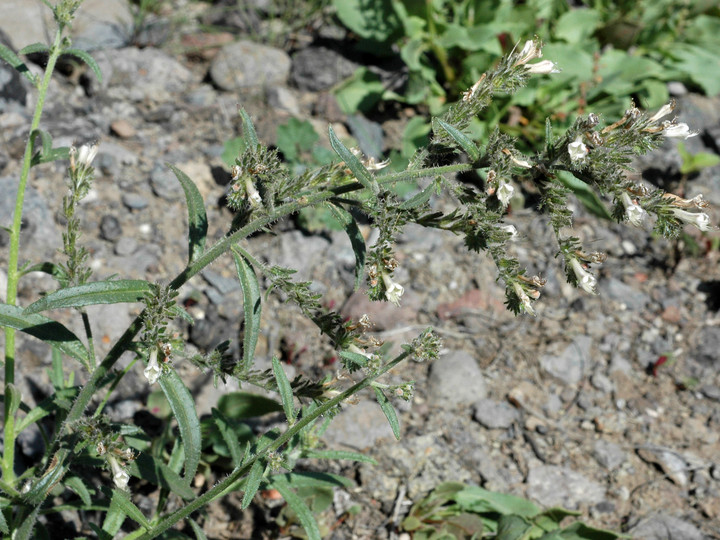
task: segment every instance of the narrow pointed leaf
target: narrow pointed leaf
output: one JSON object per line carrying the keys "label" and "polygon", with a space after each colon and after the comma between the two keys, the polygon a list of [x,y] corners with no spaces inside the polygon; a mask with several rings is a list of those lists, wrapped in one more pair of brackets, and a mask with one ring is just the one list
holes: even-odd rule
{"label": "narrow pointed leaf", "polygon": [[400,433],[399,422],[394,408],[381,389],[373,387],[379,404],[389,423],[395,437],[399,440],[400,438]]}
{"label": "narrow pointed leaf", "polygon": [[277,357],[273,356],[272,361],[273,371],[278,387],[285,414],[290,425],[294,424],[297,414],[293,402],[294,398],[291,385]]}
{"label": "narrow pointed leaf", "polygon": [[254,496],[258,489],[262,480],[265,468],[264,463],[258,458],[253,464],[247,478],[241,506],[242,510],[248,508],[254,497]]}
{"label": "narrow pointed leaf", "polygon": [[49,52],[49,48],[46,44],[40,43],[36,43],[26,46],[18,52],[18,55],[26,55],[41,52]]}
{"label": "narrow pointed leaf", "polygon": [[4,60],[25,77],[35,86],[37,85],[36,77],[32,74],[25,63],[8,47],[0,42],[0,58]]}
{"label": "narrow pointed leaf", "polygon": [[232,427],[231,421],[220,411],[216,408],[212,408],[212,415],[220,433],[228,447],[235,467],[241,466],[243,459],[243,454],[239,442],[238,437]]}
{"label": "narrow pointed leaf", "polygon": [[118,489],[114,489],[113,492],[111,504],[115,504],[131,519],[149,531],[152,528],[148,520],[141,511],[130,499],[129,495],[124,491]]}
{"label": "narrow pointed leaf", "polygon": [[179,181],[185,194],[188,211],[189,241],[189,263],[193,262],[203,253],[207,236],[208,222],[203,199],[194,182],[182,171],[171,164],[167,164]]}
{"label": "narrow pointed leaf", "polygon": [[612,216],[602,200],[592,188],[584,181],[576,177],[572,173],[565,171],[555,171],[560,182],[565,186],[572,190],[575,195],[589,211],[597,216],[608,220],[612,220]]}
{"label": "narrow pointed leaf", "polygon": [[415,194],[414,196],[407,200],[401,203],[399,206],[402,209],[414,209],[428,202],[430,198],[435,191],[436,187],[435,183],[431,183],[424,189]]}
{"label": "narrow pointed leaf", "polygon": [[279,491],[288,505],[296,514],[307,535],[309,540],[321,540],[321,536],[318,525],[311,511],[301,498],[295,493],[285,481],[278,478],[277,480],[273,482],[273,487]]}
{"label": "narrow pointed leaf", "polygon": [[66,277],[66,272],[61,266],[51,262],[48,261],[36,264],[23,268],[21,272],[23,276],[32,272],[43,272],[53,277],[54,279],[59,280]]}
{"label": "narrow pointed leaf", "polygon": [[68,411],[79,391],[78,388],[67,388],[58,391],[54,394],[42,401],[27,412],[26,416],[19,420],[16,425],[16,432],[21,432],[30,425],[51,414],[66,407]]}
{"label": "narrow pointed leaf", "polygon": [[329,473],[319,472],[295,472],[291,473],[285,473],[272,475],[268,480],[270,486],[275,487],[275,483],[278,482],[291,486],[295,489],[300,488],[325,487],[349,487],[354,485],[353,481],[343,476]]}
{"label": "narrow pointed leaf", "polygon": [[178,425],[185,453],[184,480],[189,486],[194,477],[199,463],[201,450],[201,435],[200,424],[195,407],[194,399],[185,385],[175,371],[171,370],[167,375],[160,377],[159,383],[170,405]]}
{"label": "narrow pointed leaf", "polygon": [[32,314],[51,309],[74,307],[82,307],[90,305],[104,304],[141,302],[148,293],[152,291],[152,287],[149,282],[141,280],[117,280],[113,281],[103,281],[88,283],[73,287],[64,288],[49,294],[25,308],[24,314]]}
{"label": "narrow pointed leaf", "polygon": [[30,540],[34,538],[33,533],[41,505],[39,503],[35,508],[23,521],[19,528],[13,532],[12,539],[15,540]]}
{"label": "narrow pointed leaf", "polygon": [[360,367],[364,367],[367,364],[368,358],[362,354],[348,351],[340,351],[339,353],[340,357]]}
{"label": "narrow pointed leaf", "polygon": [[360,161],[338,138],[331,126],[329,128],[329,138],[332,147],[344,162],[359,182],[366,188],[376,195],[379,193],[380,189],[376,179],[365,167]]}
{"label": "narrow pointed leaf", "polygon": [[102,530],[110,535],[110,538],[114,538],[119,532],[125,520],[126,515],[118,500],[113,496],[112,498],[102,526]]}
{"label": "narrow pointed leaf", "polygon": [[88,523],[88,526],[92,529],[96,536],[98,540],[113,540],[113,536],[107,532],[103,530],[97,525],[93,523]]}
{"label": "narrow pointed leaf", "polygon": [[65,486],[77,494],[85,505],[90,506],[92,503],[91,497],[89,491],[82,480],[76,476],[66,477],[63,481]]}
{"label": "narrow pointed leaf", "polygon": [[48,150],[50,151],[34,155],[31,161],[31,167],[40,164],[69,159],[70,153],[70,147],[59,147]]}
{"label": "narrow pointed leaf", "polygon": [[195,535],[196,540],[207,540],[207,537],[202,529],[196,521],[191,518],[187,518],[187,520],[190,524],[191,528],[192,528]]}
{"label": "narrow pointed leaf", "polygon": [[377,464],[376,460],[375,460],[369,456],[356,452],[349,451],[333,450],[321,451],[315,450],[311,450],[304,453],[303,457],[308,458],[313,458],[327,460],[347,460],[366,463]]}
{"label": "narrow pointed leaf", "polygon": [[238,276],[240,280],[243,292],[243,303],[245,319],[244,324],[243,355],[242,367],[244,371],[249,370],[252,364],[259,335],[261,315],[261,296],[257,278],[253,269],[246,259],[233,250],[233,255]]}
{"label": "narrow pointed leaf", "polygon": [[353,216],[343,208],[334,204],[330,204],[329,206],[333,214],[341,223],[350,241],[355,257],[356,262],[355,267],[355,292],[359,289],[362,284],[364,273],[366,257],[366,247],[364,239],[357,223]]}
{"label": "narrow pointed leaf", "polygon": [[62,52],[65,54],[69,54],[78,58],[87,64],[91,68],[99,82],[102,82],[102,73],[99,66],[95,60],[90,54],[83,50],[79,49],[67,49]]}
{"label": "narrow pointed leaf", "polygon": [[160,486],[181,497],[186,500],[191,500],[197,497],[186,483],[182,480],[180,476],[163,463],[155,458],[145,453],[141,452],[134,461],[128,465],[128,471],[132,476],[146,480],[152,484]]}
{"label": "narrow pointed leaf", "polygon": [[248,114],[244,108],[240,108],[240,114],[242,119],[243,129],[243,135],[246,139],[246,143],[251,147],[256,147],[260,144],[253,124]]}
{"label": "narrow pointed leaf", "polygon": [[57,348],[67,355],[76,359],[83,363],[88,363],[88,353],[84,345],[73,333],[60,323],[44,316],[37,314],[28,315],[23,313],[22,307],[0,304],[0,325],[14,328],[48,343]]}
{"label": "narrow pointed leaf", "polygon": [[472,140],[460,130],[450,124],[439,119],[435,119],[435,122],[451,136],[459,146],[463,149],[473,163],[480,158],[480,152],[478,148]]}
{"label": "narrow pointed leaf", "polygon": [[4,534],[9,534],[9,529],[3,513],[0,510],[0,531]]}

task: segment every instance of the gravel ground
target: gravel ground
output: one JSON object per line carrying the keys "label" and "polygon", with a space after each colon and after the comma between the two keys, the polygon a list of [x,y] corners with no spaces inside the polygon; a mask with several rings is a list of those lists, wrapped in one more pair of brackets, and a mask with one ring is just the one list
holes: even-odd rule
{"label": "gravel ground", "polygon": [[[599,296],[592,297],[567,285],[554,257],[556,249],[546,218],[531,208],[514,208],[509,218],[521,234],[511,248],[522,263],[548,280],[535,319],[508,314],[491,260],[468,252],[459,237],[409,226],[398,243],[399,281],[406,287],[401,307],[370,303],[362,293],[353,293],[353,255],[348,240],[340,233],[306,234],[291,221],[277,224],[277,235],[257,235],[248,241],[249,249],[267,262],[298,268],[298,279],[312,279],[325,302],[351,317],[370,314],[376,336],[398,347],[431,324],[445,340],[440,359],[432,364],[406,364],[389,378],[417,381],[413,403],[398,403],[403,436],[397,443],[370,394],[345,407],[325,436],[326,446],[367,452],[379,465],[302,463],[303,467],[343,473],[355,479],[357,487],[336,493],[335,504],[324,518],[334,538],[392,538],[410,505],[442,481],[462,481],[528,497],[545,506],[560,505],[581,511],[586,522],[650,540],[720,538],[720,276],[716,230],[703,236],[690,229],[681,241],[670,242],[592,217],[577,203],[575,228],[583,243],[609,255],[599,274]],[[144,33],[133,36],[114,22],[130,15],[122,1],[114,18],[88,1],[93,20],[80,35],[94,44],[114,27],[118,38],[94,53],[106,77],[101,84],[83,69],[69,63],[53,80],[43,122],[58,146],[99,141],[96,185],[82,206],[83,240],[93,256],[95,276],[166,280],[184,268],[186,214],[181,189],[164,163],[173,163],[195,180],[207,204],[211,239],[220,237],[233,216],[222,203],[229,174],[220,157],[224,142],[239,133],[237,106],[244,106],[256,121],[259,138],[273,145],[276,126],[292,117],[311,120],[321,134],[330,122],[340,134],[353,129],[327,90],[355,69],[353,61],[342,56],[343,30],[334,27],[303,33],[283,49],[242,41],[242,27],[229,34],[203,32],[200,25],[219,15],[208,4],[186,3],[182,27],[171,17],[152,18]],[[271,294],[264,309],[257,363],[267,367],[273,353],[289,361],[287,372],[318,376],[333,371],[333,351],[294,309]],[[182,329],[191,350],[210,347],[239,333],[242,297],[231,260],[225,258],[191,281],[180,296],[195,299],[196,326]],[[62,230],[60,209],[65,163],[36,167],[25,204],[27,221],[22,238],[23,255],[33,263],[56,258]],[[9,224],[33,100],[32,92],[1,66],[0,110],[3,144],[0,148],[0,224]],[[209,538],[277,537],[272,521],[281,509],[270,493],[262,495],[254,508],[243,512],[236,496],[209,508],[203,525]],[[689,196],[702,192],[715,209],[720,207],[720,166],[685,179],[677,172],[681,159],[671,143],[637,164],[644,178]],[[720,100],[686,93],[679,96],[680,118],[703,133],[685,143],[690,151],[718,152],[720,145]],[[49,352],[42,344],[21,340],[23,395],[37,397],[48,384]],[[138,366],[124,379],[108,411],[115,420],[129,421],[146,407],[147,385]],[[102,350],[121,334],[139,307],[112,305],[91,310]],[[208,413],[220,393],[187,362],[175,365],[191,384],[200,414]],[[55,286],[46,275],[30,274],[19,291],[22,305]],[[27,13],[9,10],[0,27],[17,48]],[[28,429],[19,443],[28,460],[43,450],[38,434]],[[404,118],[391,118],[379,125],[389,146]],[[362,505],[362,513],[348,520],[339,519],[352,504]],[[67,313],[61,321],[79,333],[82,326]],[[438,198],[432,203],[441,210],[450,202]],[[269,417],[262,425],[280,424],[280,417]],[[0,231],[0,245],[7,246],[7,235]],[[720,213],[710,210],[715,224]]]}

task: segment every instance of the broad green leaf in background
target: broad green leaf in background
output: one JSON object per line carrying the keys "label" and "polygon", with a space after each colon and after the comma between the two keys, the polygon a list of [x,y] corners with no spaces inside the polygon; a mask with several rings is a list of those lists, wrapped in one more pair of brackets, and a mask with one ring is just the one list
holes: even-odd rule
{"label": "broad green leaf in background", "polygon": [[561,183],[573,191],[575,195],[590,212],[599,217],[610,220],[612,219],[612,215],[595,191],[585,182],[575,177],[572,173],[565,171],[556,171],[556,174]]}
{"label": "broad green leaf in background", "polygon": [[378,75],[372,72],[367,67],[359,67],[353,75],[338,85],[333,92],[342,111],[346,114],[354,114],[357,112],[369,112],[379,102],[383,95],[385,88]]}
{"label": "broad green leaf in background", "polygon": [[601,14],[593,9],[574,9],[565,13],[555,22],[554,37],[565,41],[572,44],[581,44],[590,38],[597,28],[601,20]]}
{"label": "broad green leaf in background", "polygon": [[339,18],[344,25],[363,38],[380,42],[386,42],[396,35],[400,29],[401,24],[394,9],[392,0],[333,0],[333,5]]}
{"label": "broad green leaf in background", "polygon": [[194,399],[185,385],[174,370],[170,370],[166,375],[160,377],[158,381],[173,411],[173,415],[177,422],[185,453],[184,474],[184,480],[189,486],[194,478],[200,460],[201,448],[201,439],[200,424],[195,407]]}
{"label": "broad green leaf in background", "polygon": [[247,147],[245,136],[238,136],[240,137],[235,137],[228,140],[224,143],[223,151],[220,157],[229,168],[235,165],[235,161],[238,156],[244,152]]}
{"label": "broad green leaf in background", "polygon": [[671,65],[687,73],[690,79],[701,87],[706,94],[710,96],[720,95],[720,58],[717,54],[717,50],[710,51],[703,47],[686,43],[679,43],[673,46],[670,52],[674,61]]}
{"label": "broad green leaf in background", "polygon": [[704,152],[692,154],[687,151],[684,143],[680,142],[677,146],[678,151],[682,159],[682,164],[679,171],[683,174],[689,174],[700,171],[705,168],[714,166],[720,164],[720,156]]}
{"label": "broad green leaf in background", "polygon": [[181,497],[185,500],[193,500],[196,496],[190,488],[179,475],[158,459],[144,452],[140,452],[134,460],[127,465],[128,472],[133,476],[147,481],[152,484],[160,486]]}
{"label": "broad green leaf in background", "polygon": [[74,307],[74,308],[100,304],[127,303],[142,302],[146,295],[152,291],[152,286],[149,282],[142,280],[116,280],[112,281],[99,281],[62,289],[52,292],[25,308],[24,314],[32,314],[51,309]]}
{"label": "broad green leaf in background", "polygon": [[318,140],[319,136],[309,121],[305,120],[301,121],[295,118],[292,118],[285,124],[278,125],[277,132],[276,145],[287,161],[295,161],[299,158],[301,153],[310,152],[315,144]]}
{"label": "broad green leaf in background", "polygon": [[185,194],[188,211],[188,225],[189,229],[188,240],[188,253],[189,263],[194,262],[203,252],[206,240],[208,226],[208,222],[203,199],[194,182],[182,171],[171,164],[167,164],[173,172],[180,183]]}
{"label": "broad green leaf in background", "polygon": [[276,401],[266,397],[245,392],[231,392],[221,396],[218,401],[217,408],[227,417],[235,420],[255,417],[274,412],[279,412],[283,410],[282,405]]}

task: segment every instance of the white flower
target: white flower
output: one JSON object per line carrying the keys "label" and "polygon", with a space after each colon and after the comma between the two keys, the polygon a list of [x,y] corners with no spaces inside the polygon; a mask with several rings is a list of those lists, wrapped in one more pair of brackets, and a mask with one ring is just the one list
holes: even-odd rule
{"label": "white flower", "polygon": [[582,289],[591,294],[597,294],[595,288],[596,290],[597,281],[594,275],[583,268],[578,259],[574,258],[571,261],[571,267],[577,279],[578,284]]}
{"label": "white flower", "polygon": [[587,156],[589,152],[587,147],[582,141],[582,137],[579,133],[573,142],[568,144],[568,151],[570,158],[572,162],[583,162]]}
{"label": "white flower", "polygon": [[633,201],[627,193],[623,191],[621,198],[622,203],[625,208],[625,217],[628,222],[637,227],[641,227],[648,215],[644,208],[637,203]]}
{"label": "white flower", "polygon": [[513,283],[513,287],[516,294],[520,300],[521,304],[521,310],[530,315],[535,316],[536,314],[532,306],[531,301],[529,297],[522,287],[517,283]]}
{"label": "white flower", "polygon": [[525,159],[518,158],[512,155],[511,154],[510,159],[518,166],[528,169],[532,168],[532,165]]}
{"label": "white flower", "polygon": [[675,100],[671,100],[668,104],[665,105],[652,116],[649,120],[650,123],[654,123],[671,113],[675,109],[676,105]]}
{"label": "white flower", "polygon": [[500,179],[498,183],[498,187],[496,191],[496,195],[498,199],[501,203],[504,208],[507,207],[514,193],[514,187],[510,184]]}
{"label": "white flower", "polygon": [[677,138],[681,138],[686,139],[697,135],[700,133],[697,131],[690,131],[688,124],[684,123],[679,123],[667,121],[663,123],[663,127],[662,134],[666,137]]}
{"label": "white flower", "polygon": [[248,199],[252,207],[258,207],[262,205],[262,199],[259,193],[255,187],[250,176],[246,176],[246,191]]}
{"label": "white flower", "polygon": [[156,383],[162,373],[162,369],[157,360],[158,353],[157,349],[153,349],[150,354],[147,366],[144,370],[144,375],[148,381],[149,384],[152,385]]}
{"label": "white flower", "polygon": [[553,62],[549,60],[544,60],[537,63],[526,66],[528,70],[528,73],[535,74],[549,74],[560,73],[561,69]]}
{"label": "white flower", "polygon": [[404,288],[399,284],[393,281],[387,274],[383,274],[383,279],[386,289],[385,294],[387,301],[392,303],[399,307],[400,305],[400,298],[404,293]]}
{"label": "white flower", "polygon": [[671,207],[671,210],[680,221],[693,225],[701,231],[706,231],[710,230],[710,220],[708,215],[703,212],[697,213],[684,210],[675,207]]}
{"label": "white flower", "polygon": [[527,40],[519,54],[519,58],[515,65],[522,65],[533,59],[542,57],[542,53],[540,48],[538,44],[535,40]]}
{"label": "white flower", "polygon": [[510,240],[514,240],[518,235],[518,232],[515,226],[510,224],[507,224],[497,227],[501,230],[505,232],[510,234]]}
{"label": "white flower", "polygon": [[126,489],[129,481],[129,475],[126,470],[122,467],[116,457],[109,454],[107,458],[112,470],[113,479],[115,486],[119,489]]}
{"label": "white flower", "polygon": [[89,167],[96,156],[98,151],[98,146],[93,144],[94,145],[85,145],[81,146],[78,155],[78,164],[87,167]]}

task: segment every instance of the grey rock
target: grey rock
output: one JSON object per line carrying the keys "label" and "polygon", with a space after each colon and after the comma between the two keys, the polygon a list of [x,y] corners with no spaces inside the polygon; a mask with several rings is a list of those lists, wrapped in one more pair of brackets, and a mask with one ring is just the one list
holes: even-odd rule
{"label": "grey rock", "polygon": [[117,99],[124,99],[132,101],[147,101],[152,102],[171,101],[179,94],[185,91],[192,83],[196,82],[196,76],[184,66],[172,57],[161,51],[153,48],[139,49],[133,47],[120,49],[103,51],[97,55],[99,61],[103,61],[107,71],[103,84],[109,97]]}
{"label": "grey rock", "polygon": [[606,296],[611,299],[626,306],[630,310],[635,311],[643,309],[650,301],[649,295],[635,289],[621,281],[615,278],[610,278],[601,282],[599,286],[600,294]]}
{"label": "grey rock", "polygon": [[109,403],[105,409],[105,413],[114,421],[119,422],[125,420],[132,419],[134,415],[142,406],[137,399],[125,399],[123,400]]}
{"label": "grey rock", "polygon": [[688,94],[687,88],[682,82],[676,81],[671,81],[667,83],[667,88],[670,95],[677,97],[683,96]]}
{"label": "grey rock", "polygon": [[612,392],[615,387],[612,381],[603,373],[597,372],[592,375],[590,380],[593,387],[607,394]]}
{"label": "grey rock", "polygon": [[[71,35],[74,47],[90,50],[122,46],[127,43],[133,19],[128,0],[85,0],[78,11],[72,25]],[[3,15],[0,19],[0,28],[8,34],[16,47],[21,48],[32,43],[52,43],[52,30],[55,26],[51,11],[40,2],[24,0],[2,0],[2,9]]]}
{"label": "grey rock", "polygon": [[593,455],[599,464],[609,470],[615,469],[624,463],[627,459],[627,455],[620,446],[612,442],[600,439],[595,442],[593,449]]}
{"label": "grey rock", "polygon": [[181,186],[174,173],[168,168],[158,166],[152,172],[150,178],[150,182],[153,192],[158,196],[166,200],[172,201],[180,199],[183,195],[183,191]]}
{"label": "grey rock", "polygon": [[121,256],[128,256],[134,254],[138,247],[138,242],[132,237],[123,236],[119,238],[114,247],[114,251],[116,255]]}
{"label": "grey rock", "polygon": [[319,262],[324,260],[330,245],[327,240],[319,236],[305,236],[301,231],[292,231],[283,234],[280,238],[280,255],[278,261],[279,265],[299,270],[292,278],[296,281],[302,281],[312,278],[312,272],[317,267]]}
{"label": "grey rock", "polygon": [[35,458],[41,455],[45,449],[45,445],[43,441],[42,436],[37,425],[32,424],[18,435],[17,440],[23,454],[30,458]]}
{"label": "grey rock", "polygon": [[592,340],[589,336],[584,335],[580,335],[575,337],[570,345],[559,355],[546,355],[540,358],[540,363],[544,370],[568,385],[574,385],[581,381],[589,367],[591,358],[590,351]]}
{"label": "grey rock", "polygon": [[147,207],[149,203],[147,199],[143,196],[139,194],[135,193],[124,193],[122,196],[122,201],[124,205],[128,208],[132,210],[139,210],[143,209]]}
{"label": "grey rock", "polygon": [[209,269],[205,269],[202,273],[202,275],[209,284],[216,288],[219,293],[226,295],[241,288],[237,277],[226,277]]}
{"label": "grey rock", "polygon": [[122,233],[122,228],[118,219],[112,215],[108,214],[101,219],[100,228],[100,234],[102,238],[109,241],[113,241],[119,238]]}
{"label": "grey rock", "polygon": [[121,145],[110,141],[104,141],[98,147],[98,153],[95,164],[101,170],[106,174],[113,176],[119,175],[121,171],[121,166],[136,166],[139,161],[139,157],[135,153]]}
{"label": "grey rock", "polygon": [[720,349],[720,326],[706,326],[699,332],[695,341],[697,345],[689,352],[689,357],[705,368],[714,366],[720,363],[720,356],[717,354]]}
{"label": "grey rock", "polygon": [[267,89],[266,93],[268,104],[275,109],[286,111],[294,115],[298,115],[300,113],[300,109],[298,101],[294,94],[289,89],[282,86],[274,86]]}
{"label": "grey rock", "polygon": [[209,106],[215,103],[217,97],[215,89],[209,84],[202,84],[191,90],[185,94],[184,99],[188,104],[202,107]]}
{"label": "grey rock", "polygon": [[332,423],[324,436],[324,440],[332,447],[340,445],[356,449],[364,450],[373,447],[380,439],[395,439],[384,415],[376,402],[364,400],[354,405],[345,406]]}
{"label": "grey rock", "polygon": [[692,524],[679,518],[664,514],[657,513],[645,517],[627,532],[636,540],[707,540],[701,531]]}
{"label": "grey rock", "polygon": [[530,470],[527,479],[527,496],[541,503],[546,507],[561,506],[572,509],[577,508],[579,504],[586,504],[590,505],[597,504],[605,499],[605,488],[598,483],[569,468],[551,465],[543,465]]}
{"label": "grey rock", "polygon": [[700,388],[700,392],[708,399],[714,401],[720,402],[720,387],[713,385],[705,385]]}
{"label": "grey rock", "polygon": [[[22,110],[26,103],[27,91],[18,71],[11,67],[3,61],[0,65],[0,113],[11,110]],[[12,48],[12,46],[0,30],[0,42]]]}
{"label": "grey rock", "polygon": [[374,158],[378,160],[382,159],[383,137],[383,131],[381,125],[378,123],[367,119],[363,116],[359,115],[348,116],[348,125],[353,136],[357,139],[360,149],[366,156]]}
{"label": "grey rock", "polygon": [[[32,253],[32,260],[53,259],[56,255],[56,251],[62,242],[61,231],[54,221],[47,218],[53,214],[48,205],[36,189],[28,185],[25,192],[23,215],[23,221],[20,235],[22,249],[26,256]],[[17,177],[0,177],[0,227],[8,227],[12,226],[17,186]],[[9,234],[4,228],[0,228],[0,248],[5,248],[9,243]]]}
{"label": "grey rock", "polygon": [[346,58],[336,51],[320,46],[311,46],[296,53],[292,59],[291,80],[299,89],[316,92],[329,89],[339,82],[353,74],[358,65]]}
{"label": "grey rock", "polygon": [[284,84],[288,77],[291,64],[290,58],[283,50],[247,41],[239,41],[225,46],[221,49],[213,60],[209,71],[212,81],[220,88],[227,91],[236,91],[251,87],[274,86]]}
{"label": "grey rock", "polygon": [[490,399],[482,399],[475,403],[473,407],[473,418],[486,428],[491,429],[503,428],[504,429],[508,428],[517,420],[519,415],[517,410],[506,402],[500,402]]}
{"label": "grey rock", "polygon": [[466,406],[487,396],[487,388],[485,380],[475,358],[465,351],[452,351],[448,354],[441,357],[432,364],[428,380],[428,392],[431,402],[444,403],[447,407]]}

